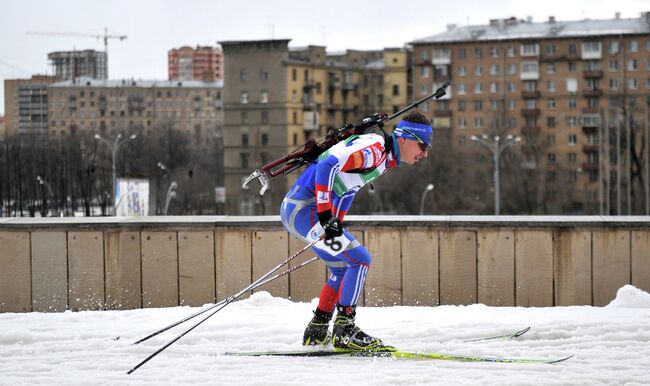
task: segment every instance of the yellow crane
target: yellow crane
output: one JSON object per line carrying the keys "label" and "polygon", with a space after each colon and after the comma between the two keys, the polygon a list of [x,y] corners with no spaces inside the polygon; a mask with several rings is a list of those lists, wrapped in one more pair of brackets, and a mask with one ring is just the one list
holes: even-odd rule
{"label": "yellow crane", "polygon": [[122,41],[126,39],[128,35],[115,35],[109,34],[106,27],[103,34],[90,34],[86,33],[64,32],[51,32],[31,31],[27,31],[27,34],[32,35],[58,36],[75,37],[91,37],[97,39],[103,39],[104,45],[104,50],[107,54],[108,48],[108,39],[118,39]]}

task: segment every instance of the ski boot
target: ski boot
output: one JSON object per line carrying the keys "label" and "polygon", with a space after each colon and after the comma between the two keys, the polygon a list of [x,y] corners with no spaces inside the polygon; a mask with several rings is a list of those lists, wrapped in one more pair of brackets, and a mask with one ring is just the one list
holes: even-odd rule
{"label": "ski boot", "polygon": [[326,312],[317,308],[314,312],[314,316],[308,325],[304,332],[303,339],[303,346],[309,346],[326,345],[330,343],[332,336],[329,330],[329,323],[333,315],[333,312]]}
{"label": "ski boot", "polygon": [[332,343],[337,348],[362,351],[396,351],[395,347],[384,345],[379,338],[373,337],[363,332],[359,327],[355,325],[356,306],[345,306],[337,305],[337,316],[334,323]]}

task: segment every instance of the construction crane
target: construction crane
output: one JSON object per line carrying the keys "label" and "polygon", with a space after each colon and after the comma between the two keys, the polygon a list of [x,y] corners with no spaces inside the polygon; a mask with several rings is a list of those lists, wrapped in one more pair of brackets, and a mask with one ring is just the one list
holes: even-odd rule
{"label": "construction crane", "polygon": [[108,50],[108,39],[118,39],[121,41],[125,40],[128,37],[125,35],[109,35],[106,27],[103,35],[99,34],[76,33],[72,32],[47,32],[31,31],[27,31],[27,34],[32,35],[60,36],[75,37],[91,37],[97,39],[103,39],[104,45],[104,50],[107,54]]}

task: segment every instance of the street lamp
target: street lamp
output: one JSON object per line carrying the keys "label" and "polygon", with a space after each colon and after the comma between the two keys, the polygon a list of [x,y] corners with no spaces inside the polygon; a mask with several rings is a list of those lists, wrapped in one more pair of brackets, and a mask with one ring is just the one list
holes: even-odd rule
{"label": "street lamp", "polygon": [[430,183],[430,184],[427,185],[421,196],[420,203],[420,210],[419,214],[422,215],[424,214],[424,205],[425,199],[427,194],[434,189],[434,185]]}
{"label": "street lamp", "polygon": [[157,165],[158,167],[169,175],[171,174],[169,169],[161,162],[158,162]]}
{"label": "street lamp", "polygon": [[[178,186],[177,182],[172,180],[168,188],[166,196],[166,200],[164,210],[164,215],[167,215],[168,209],[169,206],[172,199],[176,197],[176,190]],[[171,176],[171,172],[169,168],[165,166],[162,162],[157,162],[157,166],[168,175]]]}
{"label": "street lamp", "polygon": [[128,141],[137,138],[136,134],[131,134],[128,138],[121,140],[122,136],[119,133],[112,144],[98,134],[95,134],[94,138],[102,142],[108,146],[111,151],[112,155],[112,193],[113,201],[112,210],[112,214],[115,215],[116,211],[115,204],[116,206],[115,190],[116,192],[116,162],[117,154],[121,145]]}
{"label": "street lamp", "polygon": [[48,181],[44,180],[40,175],[38,177],[37,175],[37,180],[40,185],[45,186],[48,190],[48,192],[51,197],[52,201],[54,201],[55,200],[53,191],[51,187],[47,182]]}
{"label": "street lamp", "polygon": [[479,143],[489,149],[492,154],[494,166],[493,176],[494,184],[494,197],[495,215],[500,215],[500,197],[499,164],[500,156],[504,149],[521,141],[521,137],[508,134],[502,142],[500,136],[496,135],[491,139],[485,134],[479,137],[474,135],[471,136],[471,140]]}

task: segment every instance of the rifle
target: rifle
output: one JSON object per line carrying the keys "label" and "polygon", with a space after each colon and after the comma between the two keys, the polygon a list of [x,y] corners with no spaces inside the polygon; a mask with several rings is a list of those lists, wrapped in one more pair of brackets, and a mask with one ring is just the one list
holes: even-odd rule
{"label": "rifle", "polygon": [[420,104],[432,98],[439,99],[446,94],[446,90],[450,85],[452,81],[447,81],[432,93],[414,102],[391,115],[384,113],[377,113],[354,124],[349,123],[338,129],[330,129],[326,135],[320,142],[311,138],[304,144],[289,154],[283,157],[264,165],[261,170],[256,170],[242,183],[242,188],[246,188],[249,183],[255,179],[259,179],[262,186],[259,195],[263,195],[268,188],[271,180],[280,175],[286,175],[307,164],[315,162],[321,154],[339,142],[353,135],[365,134],[377,127],[383,132],[383,123],[391,120],[416,107]]}

